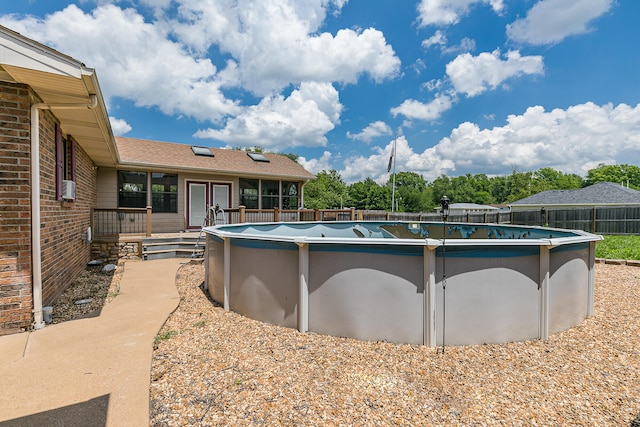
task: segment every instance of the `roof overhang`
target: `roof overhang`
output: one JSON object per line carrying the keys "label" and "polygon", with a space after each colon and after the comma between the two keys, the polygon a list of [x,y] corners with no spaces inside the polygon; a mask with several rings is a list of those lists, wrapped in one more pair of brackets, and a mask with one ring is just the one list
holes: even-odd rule
{"label": "roof overhang", "polygon": [[[64,134],[71,135],[97,166],[115,166],[118,162],[118,156],[112,131],[95,70],[87,67],[81,62],[25,37],[0,25],[0,80],[28,85],[41,99],[42,103],[46,104],[60,122],[60,126]],[[97,97],[97,104],[96,108],[72,109],[64,107],[70,104],[89,104],[93,94]]]}

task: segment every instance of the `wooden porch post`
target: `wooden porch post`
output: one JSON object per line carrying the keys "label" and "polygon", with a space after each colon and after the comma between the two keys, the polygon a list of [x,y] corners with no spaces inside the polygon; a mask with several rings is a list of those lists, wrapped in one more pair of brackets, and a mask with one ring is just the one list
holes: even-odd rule
{"label": "wooden porch post", "polygon": [[147,206],[146,209],[146,237],[150,237],[152,233],[152,219],[151,221],[152,215],[152,206]]}
{"label": "wooden porch post", "polygon": [[240,207],[239,205],[239,222],[241,223],[245,223],[245,213],[246,207],[241,205]]}

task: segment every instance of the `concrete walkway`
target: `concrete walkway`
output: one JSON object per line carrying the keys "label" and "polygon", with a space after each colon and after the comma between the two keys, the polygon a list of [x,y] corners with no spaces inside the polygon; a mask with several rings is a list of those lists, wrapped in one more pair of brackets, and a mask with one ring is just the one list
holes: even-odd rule
{"label": "concrete walkway", "polygon": [[36,331],[0,337],[0,426],[149,426],[149,390],[153,340],[166,319],[179,303],[179,297],[175,285],[176,271],[187,259],[163,259],[151,261],[127,262],[120,284],[120,294],[103,308],[99,316],[75,320],[48,326]]}

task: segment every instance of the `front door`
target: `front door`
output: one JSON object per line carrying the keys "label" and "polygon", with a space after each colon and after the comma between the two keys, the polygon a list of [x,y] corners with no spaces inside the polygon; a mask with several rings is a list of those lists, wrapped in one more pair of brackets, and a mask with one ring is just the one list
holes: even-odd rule
{"label": "front door", "polygon": [[230,207],[230,192],[231,185],[226,183],[194,182],[188,182],[187,201],[188,212],[187,213],[187,228],[192,229],[199,229],[204,226],[213,225],[204,222],[207,216],[208,209],[217,206],[224,210]]}
{"label": "front door", "polygon": [[208,183],[202,183],[190,182],[188,185],[188,197],[187,204],[188,208],[187,219],[187,228],[200,228],[204,226],[207,213],[208,200],[207,195]]}
{"label": "front door", "polygon": [[212,195],[211,200],[213,200],[213,207],[217,206],[222,209],[229,209],[229,192],[230,192],[228,184],[212,184],[211,187]]}

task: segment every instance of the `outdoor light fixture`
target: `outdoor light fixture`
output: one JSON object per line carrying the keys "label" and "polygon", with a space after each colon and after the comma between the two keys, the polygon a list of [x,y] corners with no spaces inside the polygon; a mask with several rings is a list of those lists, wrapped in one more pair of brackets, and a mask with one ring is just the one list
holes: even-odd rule
{"label": "outdoor light fixture", "polygon": [[446,220],[449,214],[449,199],[445,194],[441,199],[441,213],[444,220]]}

